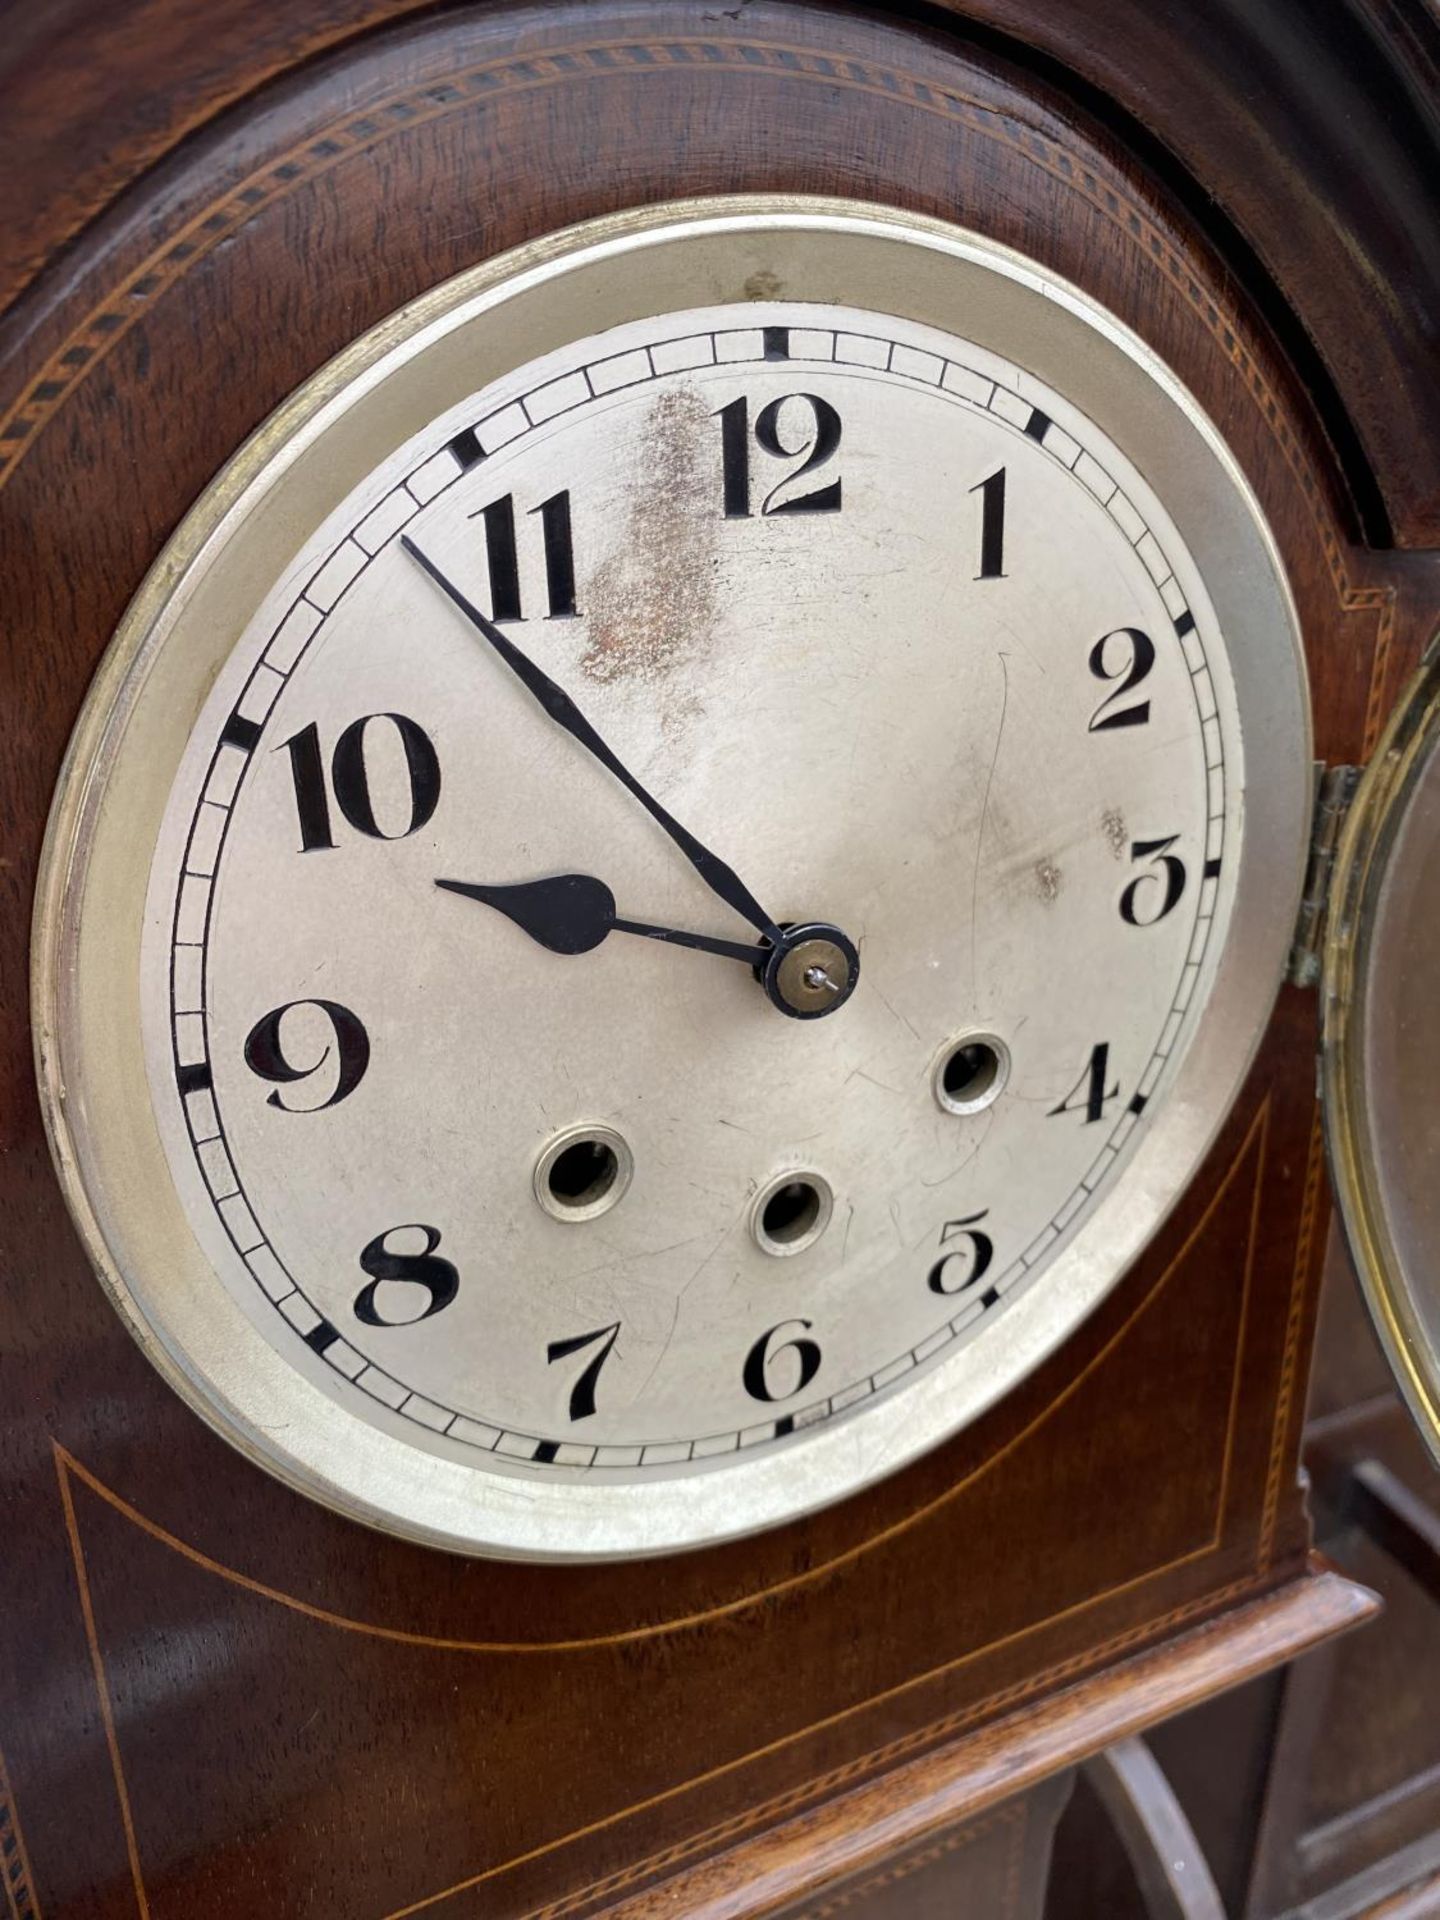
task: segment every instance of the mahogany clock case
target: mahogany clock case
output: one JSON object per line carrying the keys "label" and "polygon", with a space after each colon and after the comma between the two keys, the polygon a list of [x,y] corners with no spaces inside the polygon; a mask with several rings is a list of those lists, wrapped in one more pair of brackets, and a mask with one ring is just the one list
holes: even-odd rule
{"label": "mahogany clock case", "polygon": [[[1334,245],[1362,206],[1323,198],[1329,225],[1285,235],[1286,154],[1253,155],[1238,93],[1207,143],[1182,95],[1216,86],[1209,27],[1155,17],[1125,46],[1119,7],[988,8],[1017,38],[1005,47],[961,17],[930,21],[817,5],[566,4],[438,9],[318,0],[257,25],[252,9],[149,3],[107,9],[74,73],[33,31],[24,108],[10,120],[14,304],[0,327],[0,561],[7,584],[3,1022],[6,1552],[0,1565],[0,1818],[12,1914],[251,1914],[382,1915],[593,1911],[657,1882],[1188,1626],[1307,1579],[1308,1532],[1295,1466],[1327,1201],[1314,1090],[1314,996],[1284,991],[1252,1074],[1209,1160],[1149,1251],[1083,1329],[997,1409],[925,1460],[831,1511],[753,1540],[641,1566],[570,1569],[475,1564],[390,1540],[325,1512],[262,1476],[202,1426],[148,1368],[89,1273],[50,1166],[34,1087],[24,981],[35,865],[68,734],[105,644],[163,540],[234,449],[297,384],[373,322],[475,260],[589,216],[662,198],[754,191],[850,195],[960,222],[1027,253],[1110,307],[1173,367],[1229,441],[1280,542],[1306,635],[1318,753],[1362,761],[1436,617],[1434,408],[1420,383],[1424,260],[1412,259],[1382,317],[1356,309],[1344,344],[1333,326],[1336,289],[1383,244]],[[1377,152],[1402,201],[1424,174],[1391,121]],[[1325,87],[1340,86],[1349,13],[1314,54]],[[1422,69],[1400,27],[1375,37],[1401,79]],[[102,154],[94,110],[133,84],[146,109],[116,107]],[[1294,144],[1306,122],[1301,74],[1277,118]],[[1247,232],[1194,212],[1212,193]],[[1257,219],[1257,179],[1279,200]]]}

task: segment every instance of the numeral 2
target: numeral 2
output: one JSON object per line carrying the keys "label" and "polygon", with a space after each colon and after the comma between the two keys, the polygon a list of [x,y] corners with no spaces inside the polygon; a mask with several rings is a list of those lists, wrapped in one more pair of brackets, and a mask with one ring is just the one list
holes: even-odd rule
{"label": "numeral 2", "polygon": [[[1148,698],[1127,706],[1116,705],[1147,678],[1155,663],[1156,654],[1153,642],[1143,630],[1126,627],[1107,633],[1096,642],[1089,655],[1089,671],[1102,682],[1119,680],[1120,684],[1102,701],[1090,720],[1088,730],[1094,732],[1147,724],[1150,717],[1150,703]],[[1113,668],[1107,665],[1107,647],[1113,661],[1117,650],[1110,647],[1110,642],[1124,642],[1124,656]]]}
{"label": "numeral 2", "polygon": [[[523,619],[514,497],[509,494],[468,516],[483,520],[493,620],[500,622]],[[577,609],[569,491],[563,490],[528,512],[540,516],[546,573],[548,618],[574,617]]]}
{"label": "numeral 2", "polygon": [[[764,498],[760,516],[840,511],[843,485],[840,479],[782,499],[777,498],[793,483],[827,463],[840,448],[842,421],[834,406],[814,394],[794,394],[771,401],[759,412],[754,425],[754,439],[763,451],[776,459],[802,459],[802,464],[778,481]],[[724,513],[727,518],[751,518],[749,400],[742,396],[716,413],[721,425]],[[811,421],[797,444],[787,446],[780,436],[782,409],[808,407]]]}
{"label": "numeral 2", "polygon": [[[330,776],[338,809],[351,826],[369,837],[388,840],[402,838],[419,830],[431,819],[439,799],[441,780],[438,758],[428,735],[412,720],[397,713],[370,715],[351,723],[339,736],[332,758]],[[335,848],[319,729],[313,722],[281,745],[289,754],[303,851]],[[372,800],[366,757],[367,729],[384,721],[394,726],[403,747],[410,789],[409,822],[394,833],[386,831],[377,820]]]}

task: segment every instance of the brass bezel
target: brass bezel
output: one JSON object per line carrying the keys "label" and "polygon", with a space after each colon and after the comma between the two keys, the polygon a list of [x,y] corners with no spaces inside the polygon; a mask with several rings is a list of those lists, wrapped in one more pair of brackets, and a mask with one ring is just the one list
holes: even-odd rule
{"label": "brass bezel", "polygon": [[1361,1017],[1366,976],[1375,945],[1379,893],[1389,876],[1398,834],[1419,779],[1440,742],[1440,638],[1438,634],[1394,709],[1358,787],[1338,845],[1328,907],[1321,979],[1321,1099],[1332,1181],[1347,1242],[1378,1337],[1407,1406],[1431,1454],[1440,1465],[1440,1346],[1426,1327],[1393,1236],[1380,1182],[1365,1083],[1367,1065]]}

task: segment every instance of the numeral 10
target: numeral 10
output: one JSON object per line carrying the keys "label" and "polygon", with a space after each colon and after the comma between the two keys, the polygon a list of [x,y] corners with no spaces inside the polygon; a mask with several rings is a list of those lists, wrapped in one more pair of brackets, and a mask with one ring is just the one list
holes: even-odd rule
{"label": "numeral 10", "polygon": [[[348,725],[339,736],[332,754],[328,787],[319,729],[313,722],[281,744],[290,758],[302,851],[334,849],[335,845],[329,795],[331,787],[340,813],[353,829],[373,839],[400,839],[419,830],[430,820],[438,803],[441,781],[439,761],[432,741],[418,723],[399,713],[368,715]],[[387,831],[375,814],[366,757],[367,729],[386,723],[394,727],[402,746],[409,786],[409,818],[397,831]]]}

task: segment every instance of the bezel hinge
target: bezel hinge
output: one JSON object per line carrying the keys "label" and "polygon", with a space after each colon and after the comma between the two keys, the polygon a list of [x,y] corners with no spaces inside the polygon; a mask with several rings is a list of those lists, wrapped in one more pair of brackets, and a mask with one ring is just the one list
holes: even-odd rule
{"label": "bezel hinge", "polygon": [[1321,954],[1329,892],[1340,835],[1364,769],[1350,765],[1327,766],[1322,762],[1315,762],[1315,801],[1304,889],[1285,978],[1289,984],[1310,988],[1318,982],[1321,968]]}

